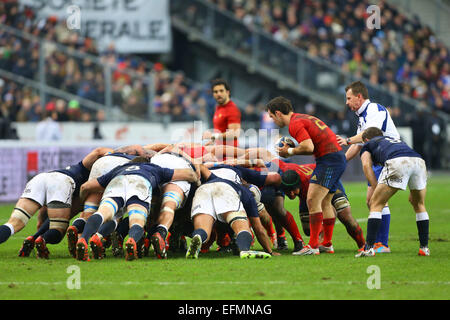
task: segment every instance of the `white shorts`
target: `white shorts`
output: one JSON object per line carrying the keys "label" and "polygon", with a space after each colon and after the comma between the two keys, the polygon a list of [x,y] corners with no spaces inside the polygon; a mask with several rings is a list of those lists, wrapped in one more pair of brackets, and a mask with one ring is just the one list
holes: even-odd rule
{"label": "white shorts", "polygon": [[425,161],[423,159],[416,157],[399,157],[393,159],[387,160],[379,176],[378,183],[386,184],[391,187],[406,190],[407,185],[410,190],[422,190],[426,188],[427,180],[427,173]]}
{"label": "white shorts", "polygon": [[228,212],[233,212],[244,211],[243,205],[237,192],[229,185],[223,182],[215,182],[202,185],[196,190],[192,203],[191,218],[200,213],[211,215],[214,219],[223,222],[227,222],[221,215]]}
{"label": "white shorts", "polygon": [[27,184],[21,198],[26,198],[31,199],[43,206],[53,201],[58,201],[70,205],[72,204],[72,197],[76,187],[74,180],[68,175],[58,172],[44,172],[46,173],[41,173],[32,178]]}
{"label": "white shorts", "polygon": [[[175,169],[192,169],[190,163],[185,159],[181,157],[172,154],[166,153],[158,154],[152,157],[150,162],[164,168]],[[187,196],[188,197],[191,186],[190,182],[184,181],[172,181],[161,185],[161,188],[165,187],[169,183],[174,184],[181,188],[184,194],[186,200]]]}
{"label": "white shorts", "polygon": [[119,166],[129,162],[130,160],[124,157],[116,156],[104,156],[96,160],[92,166],[88,180],[96,179],[97,178],[107,173],[113,169]]}
{"label": "white shorts", "polygon": [[142,201],[148,203],[150,208],[152,196],[152,188],[150,182],[146,179],[141,176],[137,175],[119,175],[111,180],[109,184],[107,185],[102,197],[102,200],[108,198],[118,197],[123,199],[125,205],[129,199],[134,196],[138,197]]}

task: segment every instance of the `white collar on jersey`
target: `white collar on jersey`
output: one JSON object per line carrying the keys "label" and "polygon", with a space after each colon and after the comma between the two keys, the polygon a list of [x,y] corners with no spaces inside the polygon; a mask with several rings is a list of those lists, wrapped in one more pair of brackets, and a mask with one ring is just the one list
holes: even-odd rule
{"label": "white collar on jersey", "polygon": [[356,112],[356,113],[358,116],[361,115],[362,111],[363,113],[364,111],[371,102],[369,99],[366,99],[361,106]]}

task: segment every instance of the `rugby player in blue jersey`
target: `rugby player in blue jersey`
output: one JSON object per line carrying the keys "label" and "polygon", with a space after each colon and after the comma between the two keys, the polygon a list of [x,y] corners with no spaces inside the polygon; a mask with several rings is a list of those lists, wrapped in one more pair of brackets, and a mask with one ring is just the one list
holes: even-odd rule
{"label": "rugby player in blue jersey", "polygon": [[[388,200],[399,190],[405,190],[408,186],[410,190],[409,200],[416,214],[416,222],[420,243],[419,256],[430,256],[430,251],[428,247],[429,227],[429,217],[425,205],[427,178],[426,164],[419,154],[412,149],[405,143],[398,139],[386,136],[383,136],[383,131],[375,127],[370,127],[363,132],[362,137],[364,144],[360,153],[364,173],[369,182],[374,188],[373,194],[369,201],[369,207],[370,211],[368,221],[365,250],[357,254],[356,257],[373,256],[375,255],[374,245],[378,230],[381,224],[381,211]],[[383,168],[377,181],[372,165],[375,164],[381,164]]]}
{"label": "rugby player in blue jersey", "polygon": [[87,181],[92,166],[94,162],[108,152],[113,150],[109,148],[96,148],[86,156],[83,160],[76,164],[68,166],[66,168],[38,174],[28,182],[23,193],[17,203],[7,223],[0,227],[0,243],[5,242],[9,237],[23,229],[35,213],[44,206],[46,206],[49,220],[48,229],[36,239],[28,237],[20,252],[24,256],[29,255],[32,249],[36,246],[38,258],[49,258],[49,251],[46,244],[57,244],[62,240],[68,227],[71,216],[71,208],[75,203],[74,198],[78,197],[80,186]]}
{"label": "rugby player in blue jersey", "polygon": [[81,260],[89,260],[89,254],[87,242],[103,223],[112,220],[118,213],[120,208],[124,208],[129,217],[129,237],[125,245],[126,255],[126,260],[133,260],[137,258],[137,248],[136,243],[144,236],[144,229],[152,199],[152,191],[157,189],[161,185],[170,181],[185,180],[191,182],[198,182],[198,175],[191,169],[172,169],[162,168],[157,165],[148,163],[147,157],[137,157],[130,162],[116,168],[104,175],[96,179],[90,180],[81,186],[80,194],[81,200],[85,199],[87,195],[93,192],[104,192],[98,210],[87,221],[84,229],[76,244],[76,259]]}

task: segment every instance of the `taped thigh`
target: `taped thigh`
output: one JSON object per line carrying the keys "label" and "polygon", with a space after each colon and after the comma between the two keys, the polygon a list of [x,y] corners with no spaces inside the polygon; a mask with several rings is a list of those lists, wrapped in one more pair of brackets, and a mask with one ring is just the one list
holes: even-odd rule
{"label": "taped thigh", "polygon": [[119,208],[117,203],[114,199],[110,198],[106,198],[101,200],[100,205],[103,208],[108,208],[110,211],[112,217],[118,212]]}
{"label": "taped thigh", "polygon": [[239,220],[247,220],[248,218],[245,211],[239,211],[235,212],[232,212],[228,213],[226,217],[226,221],[230,226],[231,227],[233,223]]}
{"label": "taped thigh", "polygon": [[145,222],[147,218],[148,213],[147,212],[144,208],[144,210],[140,207],[135,206],[131,206],[128,211],[128,215],[131,222],[132,218],[134,220],[140,220]]}
{"label": "taped thigh", "polygon": [[26,225],[30,219],[31,219],[32,215],[22,208],[18,207],[15,207],[11,215],[11,218],[13,218],[17,219],[21,221]]}
{"label": "taped thigh", "polygon": [[93,202],[85,202],[83,212],[88,213],[95,213],[98,209],[98,204]]}
{"label": "taped thigh", "polygon": [[68,228],[69,224],[69,219],[59,218],[51,218],[50,220],[49,229],[60,229],[65,230]]}
{"label": "taped thigh", "polygon": [[176,204],[175,210],[180,209],[183,203],[184,195],[174,191],[169,191],[164,193],[162,201],[162,206],[167,202],[175,202]]}
{"label": "taped thigh", "polygon": [[341,195],[337,197],[333,197],[332,202],[332,203],[334,207],[338,213],[347,208],[350,207],[350,204],[347,198],[342,194]]}
{"label": "taped thigh", "polygon": [[47,206],[50,209],[64,209],[71,208],[71,204],[66,203],[59,201],[52,201],[48,203]]}

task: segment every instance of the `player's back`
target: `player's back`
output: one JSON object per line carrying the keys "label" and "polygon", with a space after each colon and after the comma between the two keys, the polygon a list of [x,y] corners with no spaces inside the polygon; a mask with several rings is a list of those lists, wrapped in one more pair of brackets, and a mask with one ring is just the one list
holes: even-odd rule
{"label": "player's back", "polygon": [[293,113],[289,126],[289,133],[300,143],[305,140],[311,139],[314,145],[314,156],[318,158],[330,153],[341,151],[342,149],[338,143],[335,133],[321,120],[319,118],[305,114]]}

